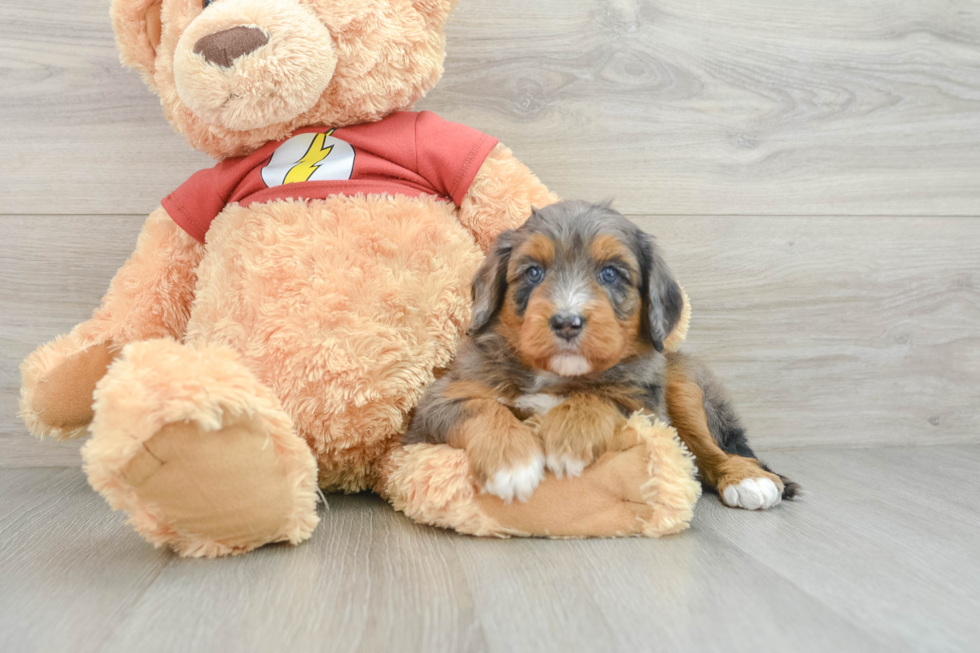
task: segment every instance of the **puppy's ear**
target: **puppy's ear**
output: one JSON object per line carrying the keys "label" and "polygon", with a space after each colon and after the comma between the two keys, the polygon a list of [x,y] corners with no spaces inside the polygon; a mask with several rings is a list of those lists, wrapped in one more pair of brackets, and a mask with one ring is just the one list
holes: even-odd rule
{"label": "puppy's ear", "polygon": [[508,265],[515,239],[515,232],[511,230],[501,233],[495,242],[492,250],[487,256],[476,273],[472,286],[473,309],[468,333],[473,334],[483,329],[500,309],[504,300],[507,284],[506,278]]}
{"label": "puppy's ear", "polygon": [[642,330],[658,352],[664,352],[664,343],[681,317],[684,306],[683,292],[673,277],[652,237],[637,229],[635,236],[640,262],[642,279],[640,288],[643,300]]}

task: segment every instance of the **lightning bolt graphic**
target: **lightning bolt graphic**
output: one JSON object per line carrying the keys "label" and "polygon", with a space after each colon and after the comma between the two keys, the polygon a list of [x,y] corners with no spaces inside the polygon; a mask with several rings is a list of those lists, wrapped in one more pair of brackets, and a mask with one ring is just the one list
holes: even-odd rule
{"label": "lightning bolt graphic", "polygon": [[333,144],[324,148],[325,139],[333,134],[334,130],[330,130],[329,132],[316,134],[307,151],[293,167],[287,172],[283,184],[308,181],[317,168],[329,155],[333,148]]}

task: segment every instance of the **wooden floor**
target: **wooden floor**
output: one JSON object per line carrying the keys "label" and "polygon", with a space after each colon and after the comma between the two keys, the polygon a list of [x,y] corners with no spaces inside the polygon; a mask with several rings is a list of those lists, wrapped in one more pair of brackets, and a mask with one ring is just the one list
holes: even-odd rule
{"label": "wooden floor", "polygon": [[34,442],[17,417],[18,363],[34,348],[86,319],[129,252],[147,212],[208,161],[173,132],[136,74],[119,67],[105,0],[1,0],[0,5],[0,539],[0,651],[684,651],[977,651],[980,638],[980,157],[980,2],[971,0],[462,0],[448,31],[446,75],[420,106],[498,137],[564,198],[606,199],[657,236],[695,308],[687,349],[703,355],[731,389],[754,443],[775,467],[807,486],[806,498],[763,515],[732,511],[705,497],[690,533],[660,541],[494,541],[462,537],[412,524],[373,496],[333,497],[313,540],[298,549],[271,547],[234,559],[192,562],[149,547],[88,488],[78,467],[78,443]]}
{"label": "wooden floor", "polygon": [[226,651],[454,651],[676,651],[680,652],[793,651],[975,651],[980,637],[980,478],[977,474],[980,445],[929,447],[773,452],[765,456],[776,469],[802,482],[810,490],[804,498],[761,514],[723,508],[713,495],[701,499],[691,531],[661,540],[546,541],[477,539],[416,525],[374,496],[333,497],[312,540],[301,547],[271,546],[244,556],[214,561],[182,559],[144,543],[87,485],[78,469],[30,468],[0,470],[0,651],[168,651],[220,653]]}

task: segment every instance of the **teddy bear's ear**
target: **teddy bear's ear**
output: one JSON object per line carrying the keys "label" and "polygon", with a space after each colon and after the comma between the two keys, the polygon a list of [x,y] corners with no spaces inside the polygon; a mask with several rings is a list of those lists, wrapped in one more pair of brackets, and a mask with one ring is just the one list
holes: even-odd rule
{"label": "teddy bear's ear", "polygon": [[122,63],[139,71],[150,88],[156,88],[153,80],[157,51],[161,37],[161,20],[162,0],[112,0],[111,17],[117,45]]}
{"label": "teddy bear's ear", "polygon": [[450,15],[457,4],[457,0],[412,0],[412,4],[422,15],[428,24],[440,30],[444,27]]}
{"label": "teddy bear's ear", "polygon": [[686,338],[690,324],[691,314],[691,307],[690,300],[686,292],[681,288],[684,303],[679,320],[676,323],[663,344],[665,352],[672,352],[677,351]]}

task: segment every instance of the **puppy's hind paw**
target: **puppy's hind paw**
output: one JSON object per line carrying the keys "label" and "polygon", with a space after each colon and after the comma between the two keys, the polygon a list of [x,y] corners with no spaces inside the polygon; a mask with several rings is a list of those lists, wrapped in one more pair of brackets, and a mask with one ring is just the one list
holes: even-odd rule
{"label": "puppy's hind paw", "polygon": [[484,491],[499,497],[509,504],[515,498],[522,502],[526,502],[544,477],[544,457],[539,455],[534,457],[530,463],[526,465],[504,468],[498,471],[494,475],[484,486]]}
{"label": "puppy's hind paw", "polygon": [[781,499],[781,489],[771,479],[763,477],[747,478],[738,483],[724,488],[720,493],[723,502],[728,506],[753,510],[768,509],[780,503]]}

